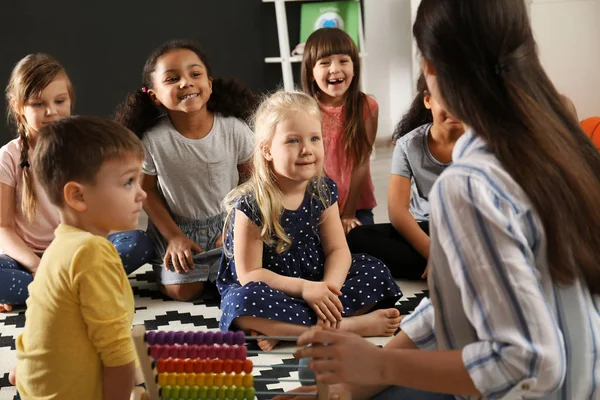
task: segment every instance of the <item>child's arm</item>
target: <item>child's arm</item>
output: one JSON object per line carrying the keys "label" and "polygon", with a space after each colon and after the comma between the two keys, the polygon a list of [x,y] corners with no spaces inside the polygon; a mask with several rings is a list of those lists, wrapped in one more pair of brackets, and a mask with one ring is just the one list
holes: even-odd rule
{"label": "child's arm", "polygon": [[325,271],[323,280],[333,286],[339,291],[343,285],[345,281],[352,262],[351,255],[348,247],[339,215],[338,203],[336,202],[324,211],[321,216],[322,222],[319,228],[321,241],[325,257]]}
{"label": "child's arm", "polygon": [[131,325],[134,309],[133,295],[119,256],[114,247],[106,239],[95,236],[86,241],[74,254],[72,264],[73,290],[79,298],[81,318],[87,331],[87,336],[94,347],[103,366],[103,379],[104,399],[129,399],[135,380],[135,369],[134,364],[137,358],[131,334]]}
{"label": "child's arm", "polygon": [[14,222],[14,216],[16,211],[15,196],[15,188],[0,182],[0,246],[6,254],[28,269],[31,273],[35,273],[41,259],[32,251],[28,247],[15,231]]}
{"label": "child's arm", "polygon": [[420,254],[426,259],[428,259],[430,238],[419,226],[409,210],[411,191],[411,179],[400,175],[392,174],[388,186],[388,212],[391,224],[413,247]]}
{"label": "child's arm", "polygon": [[143,207],[149,218],[166,240],[168,244],[163,262],[167,269],[172,264],[176,272],[180,273],[182,271],[187,272],[194,267],[192,255],[192,251],[199,253],[203,251],[197,244],[186,236],[182,232],[173,220],[167,209],[163,198],[159,193],[157,184],[158,176],[145,174],[142,183],[142,188],[147,194]]}
{"label": "child's arm", "polygon": [[135,369],[135,362],[130,363],[122,366],[114,367],[108,367],[104,366],[103,371],[103,400],[129,400],[134,385]]}
{"label": "child's arm", "polygon": [[[342,221],[345,233],[348,233],[351,229],[360,224],[355,217],[357,207],[359,202],[360,196],[364,183],[367,178],[369,171],[370,158],[368,157],[352,171],[349,193],[343,210],[341,210]],[[377,107],[372,113],[369,118],[365,120],[365,126],[367,137],[369,141],[370,148],[371,150],[376,138],[378,123],[378,116],[379,110]]]}

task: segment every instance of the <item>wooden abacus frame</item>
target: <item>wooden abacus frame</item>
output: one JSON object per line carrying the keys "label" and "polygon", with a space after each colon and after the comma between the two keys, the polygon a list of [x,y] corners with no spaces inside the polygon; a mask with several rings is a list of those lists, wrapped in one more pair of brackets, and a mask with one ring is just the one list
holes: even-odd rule
{"label": "wooden abacus frame", "polygon": [[[132,394],[131,400],[160,400],[160,392],[156,377],[157,377],[153,364],[153,360],[149,351],[149,346],[146,340],[146,331],[144,325],[135,325],[133,328],[133,340],[138,356],[142,373],[144,377],[146,387],[146,391],[140,388],[136,388]],[[330,387],[324,384],[317,383],[317,392],[313,395],[319,400],[330,400],[331,396]],[[338,400],[350,400],[350,393],[344,393],[338,396]],[[255,339],[253,336],[247,339]],[[282,393],[274,393],[274,395],[278,395]],[[264,336],[260,338],[269,338]]]}

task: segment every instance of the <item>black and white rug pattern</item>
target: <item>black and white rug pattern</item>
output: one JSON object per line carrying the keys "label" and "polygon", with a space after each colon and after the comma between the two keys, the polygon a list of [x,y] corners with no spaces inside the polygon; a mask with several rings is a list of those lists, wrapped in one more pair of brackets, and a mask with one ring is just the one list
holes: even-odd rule
{"label": "black and white rug pattern", "polygon": [[[135,311],[134,324],[144,324],[147,330],[218,331],[218,324],[221,313],[218,307],[218,300],[210,298],[192,303],[183,303],[166,299],[157,291],[154,277],[148,264],[129,277],[135,297],[136,306]],[[14,399],[15,388],[8,383],[8,372],[16,364],[15,339],[22,332],[25,322],[24,307],[9,313],[0,314],[0,400]],[[255,383],[257,391],[270,390],[274,393],[289,390],[298,386],[298,382],[282,382],[288,380],[298,379],[297,368],[255,368],[254,374],[266,378],[283,381],[271,384]],[[414,282],[398,281],[405,296],[396,304],[402,315],[409,314],[427,294],[425,282]],[[280,345],[277,350],[290,350],[290,355],[266,354],[251,357],[254,364],[263,366],[274,365],[297,365],[297,361],[293,357],[294,345]],[[372,338],[372,342],[379,345],[386,344],[389,338]]]}

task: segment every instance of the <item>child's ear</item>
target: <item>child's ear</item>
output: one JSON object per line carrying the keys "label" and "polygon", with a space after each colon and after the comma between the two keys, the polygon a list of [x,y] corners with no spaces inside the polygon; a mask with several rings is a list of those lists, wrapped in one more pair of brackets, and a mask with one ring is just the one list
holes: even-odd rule
{"label": "child's ear", "polygon": [[431,106],[432,99],[431,95],[428,91],[424,91],[423,96],[423,102],[426,109],[431,110],[432,108],[432,104]]}
{"label": "child's ear", "polygon": [[261,150],[264,158],[268,161],[272,161],[273,158],[271,154],[269,146],[265,144],[261,146]]}
{"label": "child's ear", "polygon": [[63,191],[63,197],[66,204],[70,207],[79,212],[85,212],[87,209],[87,205],[85,201],[84,191],[84,187],[79,183],[71,181],[64,186]]}
{"label": "child's ear", "polygon": [[153,103],[157,106],[161,106],[162,104],[158,98],[157,98],[156,94],[153,89],[148,89],[147,94],[150,98]]}

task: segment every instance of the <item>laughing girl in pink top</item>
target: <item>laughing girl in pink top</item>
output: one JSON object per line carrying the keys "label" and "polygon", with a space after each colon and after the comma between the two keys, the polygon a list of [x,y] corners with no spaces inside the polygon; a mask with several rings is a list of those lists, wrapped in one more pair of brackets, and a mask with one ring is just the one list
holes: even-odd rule
{"label": "laughing girl in pink top", "polygon": [[359,52],[353,40],[342,30],[335,28],[322,28],[315,32],[307,39],[302,66],[302,89],[318,101],[323,115],[323,131],[325,150],[325,172],[338,186],[339,197],[338,201],[344,230],[347,233],[356,226],[374,223],[372,210],[376,205],[373,183],[371,177],[369,160],[377,130],[378,118],[378,104],[373,98],[361,92],[359,88],[360,67]]}

